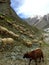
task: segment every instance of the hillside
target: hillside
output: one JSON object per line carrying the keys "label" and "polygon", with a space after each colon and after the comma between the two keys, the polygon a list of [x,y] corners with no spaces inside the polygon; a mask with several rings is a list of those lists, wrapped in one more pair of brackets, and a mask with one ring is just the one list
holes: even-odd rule
{"label": "hillside", "polygon": [[[5,37],[11,37],[15,39],[21,40],[25,40],[27,43],[27,40],[33,41],[31,40],[36,39],[36,36],[38,39],[38,35],[40,38],[40,34],[41,34],[39,30],[35,27],[33,26],[34,27],[29,26],[26,22],[21,21],[20,19],[16,20],[18,19],[14,20],[11,18],[5,15],[1,14],[0,15],[0,35],[1,33],[0,37],[4,38]],[[37,33],[36,34],[36,32],[37,32]]]}
{"label": "hillside", "polygon": [[[6,1],[1,0],[0,3],[0,8],[2,4],[2,7],[0,13],[0,65],[24,65],[26,61],[27,63],[28,61],[23,59],[23,54],[26,52],[36,49],[36,48],[40,48],[41,47],[41,43],[43,47],[43,41],[44,43],[43,39],[42,32],[34,26],[30,26],[30,25],[20,18],[19,17],[13,10],[10,6],[10,0],[4,0]],[[12,44],[11,41],[8,40],[9,37],[11,40],[11,37],[13,41],[14,39],[14,41]]]}
{"label": "hillside", "polygon": [[[40,47],[40,43],[37,41],[39,41],[41,36],[41,32],[35,27],[34,26],[32,27],[25,22],[24,23],[22,19],[22,22],[21,19],[17,19],[19,20],[15,19],[17,20],[10,18],[12,17],[10,17],[6,15],[0,14],[0,38],[13,38],[15,42],[14,43],[11,49],[11,46],[5,45],[6,46],[1,48],[2,44],[2,42],[0,42],[0,64],[4,65],[2,64],[6,65],[10,64],[8,65],[14,64],[18,65],[17,64],[23,65],[19,63],[22,62],[20,63],[24,63],[22,64],[24,65],[25,59],[23,62],[23,57],[22,57],[25,52],[35,49],[39,47]],[[0,41],[1,41],[1,40],[0,39]]]}

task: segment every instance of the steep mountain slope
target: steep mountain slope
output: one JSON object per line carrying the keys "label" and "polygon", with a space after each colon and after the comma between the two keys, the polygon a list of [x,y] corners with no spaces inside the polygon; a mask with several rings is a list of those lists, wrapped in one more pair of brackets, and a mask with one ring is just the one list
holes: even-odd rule
{"label": "steep mountain slope", "polygon": [[[25,21],[24,23],[22,19],[22,22],[20,19],[16,20],[18,19],[15,20],[5,15],[1,14],[0,15],[0,37],[4,38],[5,37],[11,37],[15,39],[15,40],[20,40],[21,42],[21,40],[25,42],[26,44],[28,39],[31,43],[29,44],[32,44],[32,40],[35,39],[36,39],[36,37],[39,38],[40,36],[41,33],[40,32],[37,28],[33,26],[34,27],[29,26]],[[18,42],[19,42],[20,41],[18,41]],[[39,36],[39,37],[38,37],[38,36]]]}

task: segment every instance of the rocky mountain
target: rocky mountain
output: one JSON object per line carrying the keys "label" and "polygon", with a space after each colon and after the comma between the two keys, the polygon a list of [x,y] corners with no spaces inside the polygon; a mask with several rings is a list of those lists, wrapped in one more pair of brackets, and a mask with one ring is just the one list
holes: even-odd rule
{"label": "rocky mountain", "polygon": [[36,17],[30,18],[25,19],[25,22],[26,20],[29,25],[33,25],[37,23],[39,20],[37,15]]}
{"label": "rocky mountain", "polygon": [[49,27],[49,14],[45,15],[44,15],[41,20],[40,19],[38,23],[37,21],[37,24],[34,25],[38,28],[39,28],[43,29]]}
{"label": "rocky mountain", "polygon": [[39,29],[43,29],[49,27],[49,14],[46,15],[45,15],[42,17],[38,18],[38,16],[33,18],[26,19],[25,22],[26,20],[28,24],[29,23],[31,26],[33,25],[37,27]]}

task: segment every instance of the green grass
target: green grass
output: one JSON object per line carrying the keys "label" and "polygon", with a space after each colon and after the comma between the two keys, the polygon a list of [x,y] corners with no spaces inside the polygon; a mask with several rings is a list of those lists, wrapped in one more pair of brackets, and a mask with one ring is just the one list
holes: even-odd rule
{"label": "green grass", "polygon": [[[19,34],[20,36],[19,40],[20,40],[20,45],[22,40],[21,39],[21,35],[22,35],[27,38],[25,39],[29,39],[31,42],[33,39],[34,38],[30,38],[29,35],[26,34],[25,36],[24,33],[20,33],[21,29],[19,29],[17,30],[13,25],[14,24],[16,24],[16,26],[19,25],[19,27],[22,27],[27,30],[25,32],[27,33],[29,30],[30,34],[31,34],[35,35],[34,39],[36,39],[37,36],[39,38],[41,34],[41,31],[35,27],[33,26],[31,26],[18,17],[17,19],[15,18],[9,17],[11,16],[5,15],[3,16],[3,14],[0,14],[1,17],[2,15],[4,18],[2,21],[0,18],[0,25],[6,28],[10,31],[14,32],[15,34]],[[0,35],[0,37],[7,37],[4,35]],[[12,24],[12,25],[9,25],[8,22]],[[19,41],[15,40],[18,42],[19,44]],[[25,27],[22,26],[23,24],[24,26]],[[22,43],[23,43],[23,42],[22,41]]]}

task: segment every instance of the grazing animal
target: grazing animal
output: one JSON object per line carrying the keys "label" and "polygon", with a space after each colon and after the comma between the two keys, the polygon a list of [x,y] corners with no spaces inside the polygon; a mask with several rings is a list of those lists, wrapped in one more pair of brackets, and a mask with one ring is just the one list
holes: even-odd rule
{"label": "grazing animal", "polygon": [[34,60],[35,61],[35,65],[37,65],[37,60],[38,58],[40,63],[42,59],[43,63],[44,62],[44,58],[42,50],[39,48],[30,52],[25,53],[23,57],[24,58],[29,58],[29,65],[30,65],[31,60]]}
{"label": "grazing animal", "polygon": [[4,45],[9,44],[13,44],[14,42],[15,41],[11,38],[3,38],[2,41],[4,44]]}
{"label": "grazing animal", "polygon": [[4,48],[8,49],[12,48],[14,43],[14,39],[12,38],[2,38],[1,40],[2,44],[1,47]]}

